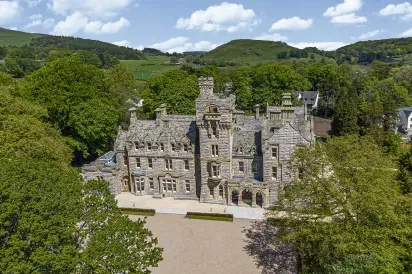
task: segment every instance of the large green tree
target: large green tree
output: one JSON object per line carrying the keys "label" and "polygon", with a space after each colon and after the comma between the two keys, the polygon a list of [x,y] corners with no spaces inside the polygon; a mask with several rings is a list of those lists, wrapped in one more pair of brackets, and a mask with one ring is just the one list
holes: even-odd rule
{"label": "large green tree", "polygon": [[[411,200],[401,193],[396,177],[395,164],[382,151],[371,137],[348,136],[331,138],[326,144],[316,144],[314,148],[299,148],[291,162],[293,182],[283,190],[274,215],[279,216],[279,210],[284,218],[281,222],[283,226],[276,238],[278,242],[292,244],[297,248],[302,273],[407,273],[411,256],[412,239],[411,216],[406,209]],[[363,265],[363,268],[356,268],[357,264]]]}

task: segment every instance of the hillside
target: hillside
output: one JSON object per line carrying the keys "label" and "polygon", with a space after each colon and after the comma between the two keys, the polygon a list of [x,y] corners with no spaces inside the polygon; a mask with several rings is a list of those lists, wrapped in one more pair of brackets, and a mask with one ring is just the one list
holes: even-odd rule
{"label": "hillside", "polygon": [[35,34],[18,31],[10,30],[2,28],[0,28],[0,46],[22,46],[30,43],[32,39],[43,36],[42,34]]}
{"label": "hillside", "polygon": [[354,58],[360,63],[368,63],[374,60],[377,60],[389,62],[399,62],[401,61],[407,63],[412,61],[412,37],[407,38],[398,38],[378,40],[361,41],[350,45],[345,46],[336,50],[336,56],[344,56]]}

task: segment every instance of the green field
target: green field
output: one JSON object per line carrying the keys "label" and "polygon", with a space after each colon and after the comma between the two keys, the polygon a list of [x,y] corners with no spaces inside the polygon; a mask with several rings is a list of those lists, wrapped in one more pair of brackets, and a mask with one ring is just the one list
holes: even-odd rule
{"label": "green field", "polygon": [[180,67],[180,65],[171,65],[165,62],[169,61],[170,57],[164,56],[154,56],[148,55],[146,60],[121,60],[121,63],[126,64],[132,71],[134,75],[137,80],[146,80],[151,76],[164,73],[170,70],[175,69]]}
{"label": "green field", "polygon": [[29,44],[32,39],[38,37],[43,36],[40,34],[36,34],[28,33],[17,31],[9,30],[1,28],[0,29],[0,46],[21,46],[27,44]]}

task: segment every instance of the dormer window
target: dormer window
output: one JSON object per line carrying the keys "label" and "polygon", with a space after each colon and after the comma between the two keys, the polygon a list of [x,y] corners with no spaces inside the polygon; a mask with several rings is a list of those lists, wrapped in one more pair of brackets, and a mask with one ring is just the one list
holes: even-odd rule
{"label": "dormer window", "polygon": [[174,153],[176,150],[176,145],[177,144],[173,143],[171,145],[171,149]]}
{"label": "dormer window", "polygon": [[153,143],[149,142],[147,144],[147,150],[150,151],[152,150],[152,144]]}
{"label": "dormer window", "polygon": [[183,146],[183,150],[184,152],[188,152],[188,144],[184,144]]}
{"label": "dormer window", "polygon": [[160,145],[160,151],[162,151],[163,153],[164,149],[164,145],[162,142]]}
{"label": "dormer window", "polygon": [[245,153],[244,152],[243,147],[239,147],[238,149],[238,153],[241,154]]}
{"label": "dormer window", "polygon": [[135,150],[139,150],[139,142],[135,141],[137,142],[134,142],[135,148]]}

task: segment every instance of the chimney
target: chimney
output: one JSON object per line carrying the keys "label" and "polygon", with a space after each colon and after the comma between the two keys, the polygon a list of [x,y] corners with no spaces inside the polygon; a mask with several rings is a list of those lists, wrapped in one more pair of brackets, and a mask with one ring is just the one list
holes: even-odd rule
{"label": "chimney", "polygon": [[198,84],[200,91],[200,96],[203,97],[208,97],[212,95],[213,93],[214,85],[214,81],[213,77],[200,77],[198,80]]}
{"label": "chimney", "polygon": [[136,121],[137,120],[136,115],[136,109],[137,108],[133,107],[129,109],[130,115],[130,124],[134,124]]}
{"label": "chimney", "polygon": [[156,119],[159,119],[167,115],[167,109],[166,104],[162,103],[164,104],[162,104],[156,109],[155,110],[156,115]]}
{"label": "chimney", "polygon": [[260,112],[259,114],[260,106],[258,103],[256,106],[255,104],[255,111],[256,109],[255,118],[258,119],[260,118]]}

